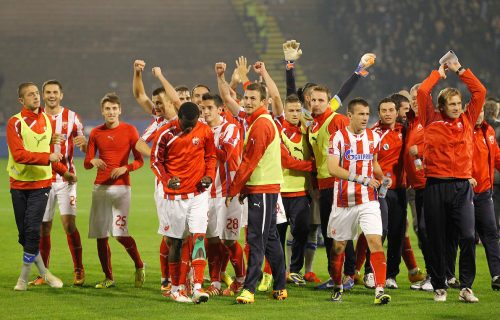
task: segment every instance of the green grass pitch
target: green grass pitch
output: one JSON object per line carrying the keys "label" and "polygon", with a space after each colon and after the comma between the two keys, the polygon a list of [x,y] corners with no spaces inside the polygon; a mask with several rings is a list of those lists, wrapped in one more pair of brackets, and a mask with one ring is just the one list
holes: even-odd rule
{"label": "green grass pitch", "polygon": [[[500,314],[500,292],[493,292],[490,286],[490,278],[482,245],[477,247],[477,274],[473,290],[480,300],[478,304],[472,305],[458,302],[458,290],[449,290],[447,303],[434,303],[432,293],[410,291],[405,267],[402,263],[398,283],[401,289],[388,291],[392,297],[392,302],[386,306],[373,306],[373,291],[358,286],[344,295],[344,302],[335,304],[329,301],[330,293],[314,291],[312,284],[299,289],[288,284],[289,298],[281,302],[270,299],[269,294],[257,293],[255,305],[235,305],[232,297],[216,297],[202,305],[188,305],[175,303],[161,295],[159,289],[160,276],[158,252],[161,237],[157,234],[157,218],[153,198],[153,176],[147,161],[145,167],[132,174],[132,205],[129,223],[129,230],[136,240],[143,259],[147,264],[146,284],[140,289],[134,288],[133,281],[134,266],[124,249],[115,240],[110,240],[116,288],[105,290],[96,290],[92,286],[103,278],[96,250],[96,242],[87,238],[91,191],[95,170],[83,170],[82,159],[76,159],[79,180],[78,185],[78,208],[77,225],[82,236],[83,256],[86,273],[86,284],[82,287],[72,287],[72,263],[64,232],[58,218],[54,220],[52,235],[52,248],[50,270],[64,281],[65,287],[61,289],[53,289],[46,286],[30,289],[26,292],[14,292],[13,288],[18,277],[22,260],[22,250],[17,241],[17,234],[9,191],[8,177],[5,170],[6,160],[0,159],[0,237],[0,319],[198,319],[313,319],[459,319],[496,319]],[[314,267],[320,279],[327,278],[325,250],[321,247],[317,252]],[[424,266],[421,254],[417,247],[415,236],[412,231],[412,242],[420,266]],[[230,265],[227,270],[232,273]]]}

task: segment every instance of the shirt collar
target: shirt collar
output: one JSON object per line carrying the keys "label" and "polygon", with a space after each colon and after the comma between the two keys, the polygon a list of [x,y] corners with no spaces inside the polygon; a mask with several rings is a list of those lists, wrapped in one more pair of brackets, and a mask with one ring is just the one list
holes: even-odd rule
{"label": "shirt collar", "polygon": [[269,114],[269,113],[266,108],[267,107],[262,106],[255,110],[255,112],[250,115],[249,114],[246,118],[246,120],[249,126],[252,125],[255,120],[260,116],[264,114]]}
{"label": "shirt collar", "polygon": [[318,122],[322,122],[326,120],[333,112],[328,106],[327,109],[322,114],[316,115],[312,114],[314,121]]}

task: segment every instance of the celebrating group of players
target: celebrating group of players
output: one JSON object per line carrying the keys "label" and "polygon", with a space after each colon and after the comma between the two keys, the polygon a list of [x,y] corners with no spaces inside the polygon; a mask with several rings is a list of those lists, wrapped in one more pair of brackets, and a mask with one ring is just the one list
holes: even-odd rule
{"label": "celebrating group of players", "polygon": [[[15,290],[26,291],[29,284],[62,287],[63,283],[48,270],[50,258],[50,232],[55,209],[58,203],[74,264],[74,286],[85,282],[80,236],[75,223],[76,205],[76,178],[73,161],[74,147],[86,153],[83,167],[97,170],[93,191],[88,236],[97,239],[98,253],[105,279],[94,286],[102,290],[114,286],[108,237],[113,236],[123,245],[135,264],[135,287],[142,287],[145,277],[145,266],[128,228],[131,193],[129,173],[143,166],[143,155],[150,156],[151,168],[156,177],[154,195],[162,240],[160,246],[161,292],[177,302],[207,302],[210,296],[224,295],[235,296],[238,303],[253,303],[256,291],[272,290],[272,297],[277,300],[287,299],[286,282],[298,285],[319,281],[312,269],[318,225],[324,238],[330,279],[316,288],[332,290],[331,301],[343,301],[343,292],[360,283],[375,290],[374,304],[386,304],[392,299],[383,288],[396,289],[401,257],[405,262],[413,289],[434,291],[434,301],[446,301],[448,286],[460,288],[459,299],[466,302],[479,301],[471,289],[475,274],[475,237],[476,231],[485,247],[494,289],[500,289],[500,250],[492,201],[493,171],[500,168],[500,153],[493,130],[482,120],[486,89],[469,69],[465,69],[456,58],[448,60],[408,92],[401,92],[382,99],[377,106],[380,119],[372,129],[367,128],[371,107],[365,99],[355,98],[347,102],[347,116],[336,112],[358,81],[367,75],[376,58],[372,53],[364,54],[355,70],[332,99],[326,87],[310,83],[296,91],[294,75],[295,62],[303,53],[294,39],[283,44],[286,65],[287,96],[283,104],[276,85],[261,61],[249,67],[245,57],[238,58],[230,83],[225,80],[226,63],[215,63],[219,95],[214,93],[205,85],[173,87],[157,66],[151,70],[162,85],[147,97],[142,80],[145,61],[134,61],[133,93],[140,107],[155,118],[141,137],[131,124],[120,121],[122,107],[117,94],[109,93],[102,98],[100,107],[105,123],[92,130],[87,142],[79,116],[62,105],[63,87],[57,80],[49,80],[42,85],[43,109],[37,86],[30,82],[20,84],[18,95],[23,110],[8,121],[7,132],[11,194],[20,242],[24,249],[23,266]],[[417,267],[407,232],[407,204],[415,206],[419,243],[425,262],[426,275]],[[470,91],[471,99],[464,112],[461,93],[452,87],[441,90],[435,109],[431,95],[433,88],[450,73],[456,73]],[[28,278],[33,262],[39,270],[39,277],[28,284]],[[211,285],[202,288],[207,260]],[[247,76],[252,67],[261,80],[252,83]],[[458,246],[460,279],[453,274]],[[245,230],[245,249],[238,242],[242,226]],[[225,271],[229,261],[235,270],[234,280]],[[360,280],[360,270],[365,260],[365,276]],[[241,97],[237,92],[241,83],[245,92]],[[382,245],[387,237],[387,259]],[[362,232],[354,246],[358,233],[358,223]],[[129,164],[130,152],[135,159]]]}

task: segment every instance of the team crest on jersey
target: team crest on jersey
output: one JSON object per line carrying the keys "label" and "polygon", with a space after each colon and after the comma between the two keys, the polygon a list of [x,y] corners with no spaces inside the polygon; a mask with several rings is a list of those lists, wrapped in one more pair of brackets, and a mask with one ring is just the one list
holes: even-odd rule
{"label": "team crest on jersey", "polygon": [[347,149],[344,155],[344,156],[346,160],[351,161],[356,161],[373,160],[373,154],[357,154],[352,152],[352,149]]}
{"label": "team crest on jersey", "polygon": [[62,122],[62,128],[63,130],[67,130],[68,124],[67,122]]}
{"label": "team crest on jersey", "polygon": [[399,133],[398,136],[401,141],[402,139],[402,133]]}
{"label": "team crest on jersey", "polygon": [[389,144],[387,144],[387,143],[383,145],[383,149],[387,151],[387,149],[388,151],[390,147]]}
{"label": "team crest on jersey", "polygon": [[197,137],[194,137],[192,140],[192,144],[195,145],[199,145],[200,141],[201,140]]}
{"label": "team crest on jersey", "polygon": [[373,141],[369,141],[369,150],[372,155],[374,151],[374,143]]}
{"label": "team crest on jersey", "polygon": [[418,130],[424,129],[423,128],[422,124],[419,123],[417,127]]}
{"label": "team crest on jersey", "polygon": [[490,144],[494,144],[495,142],[495,138],[492,134],[491,136],[490,134],[489,139]]}
{"label": "team crest on jersey", "polygon": [[458,128],[462,129],[463,127],[462,123],[460,122],[458,122],[457,125]]}

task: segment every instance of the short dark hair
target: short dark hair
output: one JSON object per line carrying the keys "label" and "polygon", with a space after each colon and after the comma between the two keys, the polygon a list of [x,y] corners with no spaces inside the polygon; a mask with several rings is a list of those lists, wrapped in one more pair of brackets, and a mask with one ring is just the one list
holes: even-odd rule
{"label": "short dark hair", "polygon": [[177,86],[174,88],[176,92],[181,92],[188,91],[188,92],[190,91],[188,87],[184,85],[181,85]]}
{"label": "short dark hair", "polygon": [[209,92],[202,94],[202,101],[211,100],[213,100],[216,107],[223,107],[223,102],[221,97],[217,94],[213,94]]}
{"label": "short dark hair", "polygon": [[164,88],[165,87],[159,87],[155,89],[154,89],[152,93],[152,96],[156,96],[162,93],[165,93],[166,92]]}
{"label": "short dark hair", "polygon": [[32,82],[24,82],[20,84],[19,84],[17,92],[18,92],[18,96],[19,98],[23,97],[24,93],[24,89],[25,89],[30,86],[36,86],[36,84]]}
{"label": "short dark hair", "polygon": [[267,96],[267,92],[265,86],[257,82],[256,82],[249,84],[246,88],[246,90],[251,91],[258,91],[260,96],[260,101],[261,101],[265,100]]}
{"label": "short dark hair", "polygon": [[121,103],[119,98],[117,94],[114,92],[109,92],[111,93],[106,93],[102,99],[101,99],[100,103],[101,109],[106,102],[111,103],[118,104],[121,108]]}
{"label": "short dark hair", "polygon": [[188,121],[192,121],[198,118],[200,114],[199,108],[198,107],[195,103],[191,102],[184,102],[180,107],[178,113],[178,118],[183,119]]}
{"label": "short dark hair", "polygon": [[396,104],[394,100],[390,97],[386,97],[379,101],[379,102],[377,106],[377,110],[380,111],[380,108],[381,104],[386,103],[394,103],[396,107],[397,111],[399,109]]}
{"label": "short dark hair", "polygon": [[52,79],[44,82],[42,86],[42,92],[43,92],[46,86],[49,85],[58,85],[60,91],[62,92],[63,90],[61,83],[57,80],[56,79]]}
{"label": "short dark hair", "polygon": [[304,103],[304,94],[311,88],[317,85],[316,83],[312,83],[308,82],[302,87],[298,88],[297,93],[298,96],[301,102]]}
{"label": "short dark hair", "polygon": [[286,97],[285,101],[285,105],[289,103],[301,103],[301,102],[297,94],[290,94],[290,95]]}
{"label": "short dark hair", "polygon": [[207,85],[203,84],[197,84],[192,88],[191,92],[191,96],[195,95],[194,94],[194,90],[200,87],[206,88],[208,91],[209,92],[210,92],[210,88]]}
{"label": "short dark hair", "polygon": [[396,109],[397,110],[399,111],[400,108],[402,103],[405,102],[410,103],[409,99],[403,95],[398,93],[393,93],[389,98],[395,103]]}
{"label": "short dark hair", "polygon": [[364,99],[360,97],[356,97],[358,98],[352,98],[354,99],[350,100],[347,107],[348,111],[352,113],[355,105],[361,105],[365,107],[369,107],[369,106],[368,102]]}

